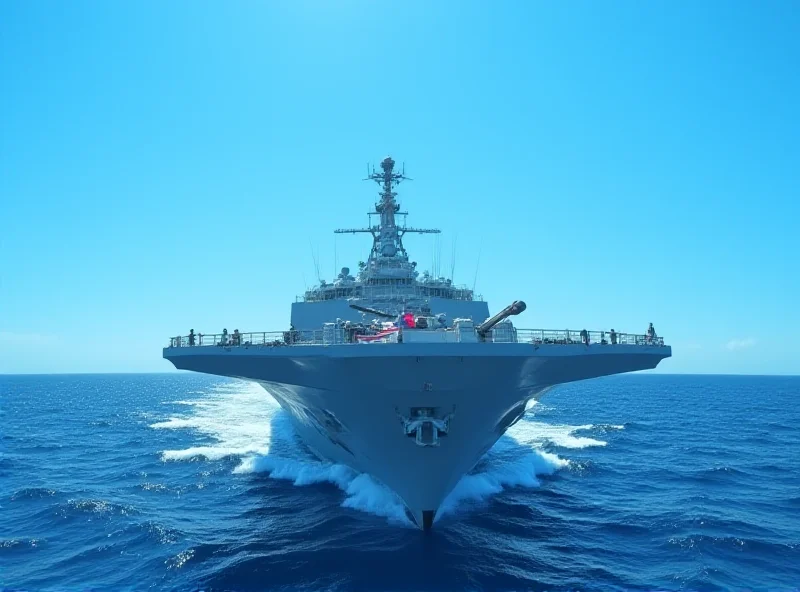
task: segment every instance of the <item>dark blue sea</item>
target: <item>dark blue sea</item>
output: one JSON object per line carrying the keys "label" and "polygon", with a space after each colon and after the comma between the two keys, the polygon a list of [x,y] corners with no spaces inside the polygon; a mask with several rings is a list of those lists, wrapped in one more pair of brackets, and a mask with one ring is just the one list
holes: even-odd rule
{"label": "dark blue sea", "polygon": [[285,415],[261,388],[249,383],[194,374],[120,375],[0,376],[0,589],[41,590],[671,590],[797,590],[800,585],[800,377],[757,377],[630,375],[566,385],[554,389],[502,438],[448,499],[431,533],[425,534],[410,525],[396,496],[366,475],[316,461],[297,440]]}

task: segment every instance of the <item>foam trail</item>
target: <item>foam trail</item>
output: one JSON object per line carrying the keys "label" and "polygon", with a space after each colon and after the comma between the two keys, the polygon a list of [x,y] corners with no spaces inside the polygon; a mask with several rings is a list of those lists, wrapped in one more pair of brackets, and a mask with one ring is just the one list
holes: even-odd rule
{"label": "foam trail", "polygon": [[256,383],[238,381],[216,385],[199,400],[181,400],[180,404],[188,408],[189,415],[176,416],[150,425],[153,429],[189,429],[217,441],[216,443],[179,450],[164,450],[161,458],[166,461],[179,461],[199,459],[218,460],[226,457],[257,453],[265,454],[269,451],[271,438],[271,419],[280,409],[276,402]]}
{"label": "foam trail", "polygon": [[234,472],[238,474],[267,472],[271,478],[290,481],[298,487],[327,482],[335,485],[346,494],[342,506],[387,518],[390,522],[413,526],[406,515],[404,505],[397,495],[369,475],[360,474],[345,466],[316,460],[303,447],[298,445],[288,414],[256,383],[238,381],[219,385],[196,400],[182,400],[169,403],[184,405],[188,413],[151,424],[152,429],[180,429],[193,430],[202,436],[212,438],[216,442],[177,450],[164,450],[161,458],[166,461],[182,461],[203,459],[212,461],[233,456],[243,457]]}
{"label": "foam trail", "polygon": [[560,469],[568,466],[569,462],[553,454],[542,451],[528,451],[515,458],[500,458],[508,452],[503,450],[505,444],[501,443],[505,436],[499,442],[500,450],[493,448],[479,465],[486,469],[472,472],[462,478],[452,492],[448,495],[437,514],[437,518],[454,512],[462,506],[463,502],[476,501],[483,501],[509,487],[538,487],[540,483],[536,476],[543,475],[550,475]]}
{"label": "foam trail", "polygon": [[577,426],[548,424],[543,422],[525,421],[520,421],[507,432],[513,439],[521,444],[539,447],[548,443],[560,448],[577,449],[606,446],[606,442],[598,439],[576,435],[575,432],[590,430],[594,428],[592,424]]}
{"label": "foam trail", "polygon": [[533,402],[527,405],[528,414],[522,420],[510,428],[487,453],[475,469],[461,479],[455,488],[444,501],[436,519],[456,511],[463,506],[480,502],[511,487],[539,487],[538,476],[549,475],[569,466],[569,461],[541,449],[547,445],[568,449],[606,446],[606,442],[598,439],[576,435],[577,432],[597,429],[601,431],[625,429],[623,425],[554,425],[532,420],[532,410],[537,403]]}
{"label": "foam trail", "polygon": [[243,448],[228,448],[220,446],[209,446],[193,447],[183,450],[169,450],[162,452],[162,459],[175,461],[188,460],[203,458],[207,460],[219,460],[231,456],[236,456],[249,453],[256,453],[263,452],[266,448],[255,445],[254,446]]}
{"label": "foam trail", "polygon": [[[407,517],[404,504],[395,493],[367,474],[360,474],[346,466],[317,460],[298,443],[288,414],[256,383],[237,381],[221,383],[195,400],[178,400],[170,403],[185,406],[187,414],[170,417],[150,425],[155,429],[187,429],[214,440],[181,450],[164,450],[161,455],[165,461],[216,460],[232,456],[242,457],[240,463],[233,471],[238,474],[268,473],[271,478],[290,481],[298,487],[327,482],[335,485],[346,494],[341,506],[384,517],[393,523],[414,526]],[[540,475],[549,475],[569,465],[569,461],[541,449],[548,445],[569,449],[579,449],[594,446],[605,446],[607,442],[576,434],[580,431],[621,429],[625,426],[554,425],[531,420],[536,402],[528,404],[529,413],[500,439],[473,471],[464,476],[445,501],[437,514],[437,518],[486,499],[510,487],[538,487]]]}
{"label": "foam trail", "polygon": [[288,414],[281,410],[275,415],[272,424],[272,437],[269,455],[254,455],[244,458],[234,472],[238,473],[267,472],[271,478],[290,481],[297,486],[306,486],[325,482],[334,484],[346,495],[341,506],[386,518],[392,523],[413,526],[406,514],[403,502],[394,492],[369,475],[359,473],[344,465],[321,461],[312,456],[304,447],[299,446]]}
{"label": "foam trail", "polygon": [[413,527],[406,514],[404,504],[396,494],[367,474],[361,474],[343,465],[307,460],[303,460],[266,455],[244,459],[234,472],[238,473],[267,472],[271,478],[290,481],[297,486],[304,486],[326,482],[334,484],[347,495],[341,506],[388,518],[391,522]]}

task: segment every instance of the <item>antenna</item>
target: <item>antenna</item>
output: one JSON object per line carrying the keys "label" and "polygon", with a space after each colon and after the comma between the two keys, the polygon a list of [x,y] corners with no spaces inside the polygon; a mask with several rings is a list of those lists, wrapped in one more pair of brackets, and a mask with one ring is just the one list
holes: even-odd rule
{"label": "antenna", "polygon": [[438,259],[437,257],[438,253],[439,237],[437,236],[434,241],[433,250],[431,270],[432,276],[437,279],[439,275],[438,272]]}
{"label": "antenna", "polygon": [[318,282],[322,283],[321,282],[321,277],[319,269],[319,263],[318,254],[315,254],[313,246],[309,238],[309,242],[311,249],[312,254],[312,258],[315,268],[315,272]]}
{"label": "antenna", "polygon": [[436,273],[437,278],[441,276],[441,272],[442,250],[442,241],[438,239],[437,244],[437,275]]}
{"label": "antenna", "polygon": [[338,273],[338,251],[337,253],[338,240],[337,242],[338,237],[334,234],[334,268],[335,266],[334,273],[334,278],[337,277]]}
{"label": "antenna", "polygon": [[451,263],[450,278],[452,282],[454,279],[454,274],[456,258],[457,234],[456,233],[452,246],[451,259]]}
{"label": "antenna", "polygon": [[441,241],[438,236],[435,240],[434,249],[435,247],[435,276],[437,279],[440,275],[439,271],[440,269],[441,245]]}
{"label": "antenna", "polygon": [[433,241],[433,246],[431,247],[433,250],[431,258],[431,275],[436,278],[436,241],[440,239],[437,236]]}
{"label": "antenna", "polygon": [[476,267],[473,285],[472,289],[473,293],[474,293],[477,281],[479,267],[480,259],[482,248],[482,240],[479,247],[479,250],[476,263]]}

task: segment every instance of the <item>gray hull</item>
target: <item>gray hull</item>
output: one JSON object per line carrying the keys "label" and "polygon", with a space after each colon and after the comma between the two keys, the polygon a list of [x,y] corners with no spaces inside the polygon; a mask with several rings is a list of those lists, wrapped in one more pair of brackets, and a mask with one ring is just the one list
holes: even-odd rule
{"label": "gray hull", "polygon": [[[347,392],[302,388],[260,381],[266,390],[290,413],[297,433],[313,452],[322,458],[346,465],[377,478],[398,494],[411,512],[418,525],[423,526],[423,512],[430,511],[430,519],[464,474],[468,472],[514,421],[524,413],[526,401],[543,392],[511,393],[499,394],[488,383],[478,384],[476,388],[424,397],[417,391],[393,391],[389,397],[387,392],[354,390]],[[399,415],[421,405],[454,412],[447,435],[440,436],[437,446],[419,446],[413,434],[406,434]]]}
{"label": "gray hull", "polygon": [[[539,398],[551,385],[610,374],[652,368],[671,353],[670,347],[555,345],[477,344],[392,344],[372,346],[306,347],[166,348],[163,353],[177,368],[258,381],[290,415],[301,439],[319,456],[376,477],[400,496],[419,525],[429,527],[438,508],[459,481],[510,426],[523,415],[528,400]],[[440,432],[436,445],[419,445],[416,432],[408,433],[406,421],[415,408],[433,409],[436,418],[448,418],[447,430]]]}

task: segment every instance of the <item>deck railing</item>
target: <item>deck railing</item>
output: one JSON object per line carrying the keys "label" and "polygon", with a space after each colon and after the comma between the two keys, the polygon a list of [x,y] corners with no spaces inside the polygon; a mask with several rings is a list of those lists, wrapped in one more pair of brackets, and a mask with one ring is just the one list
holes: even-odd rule
{"label": "deck railing", "polygon": [[332,284],[307,290],[303,295],[295,297],[297,302],[314,302],[352,298],[380,301],[385,300],[422,299],[434,297],[463,301],[483,301],[483,297],[465,286],[418,283],[400,284],[366,284],[360,283],[338,286]]}
{"label": "deck railing", "polygon": [[663,337],[649,337],[643,334],[617,333],[612,334],[608,331],[587,331],[585,339],[581,331],[569,330],[521,329],[516,329],[516,341],[522,343],[547,344],[578,344],[585,343],[588,338],[588,344],[612,345],[616,344],[627,345],[653,345],[664,346]]}
{"label": "deck railing", "polygon": [[[332,345],[356,345],[345,341],[342,337],[343,333],[333,331],[326,336],[323,330],[293,330],[289,331],[256,332],[219,334],[196,334],[192,336],[171,337],[169,347],[197,347],[219,346],[232,347],[275,346]],[[570,330],[523,329],[515,329],[510,332],[504,331],[496,331],[487,340],[495,343],[510,342],[560,345],[579,344],[586,343],[588,338],[588,345],[613,345],[664,346],[664,337],[649,337],[643,334],[613,333],[606,331],[588,331],[584,335],[582,331]],[[422,328],[413,331],[424,331]]]}
{"label": "deck railing", "polygon": [[296,331],[281,331],[214,334],[195,334],[193,341],[191,336],[184,336],[170,338],[170,347],[201,346],[254,346],[317,345],[323,344],[323,330]]}

